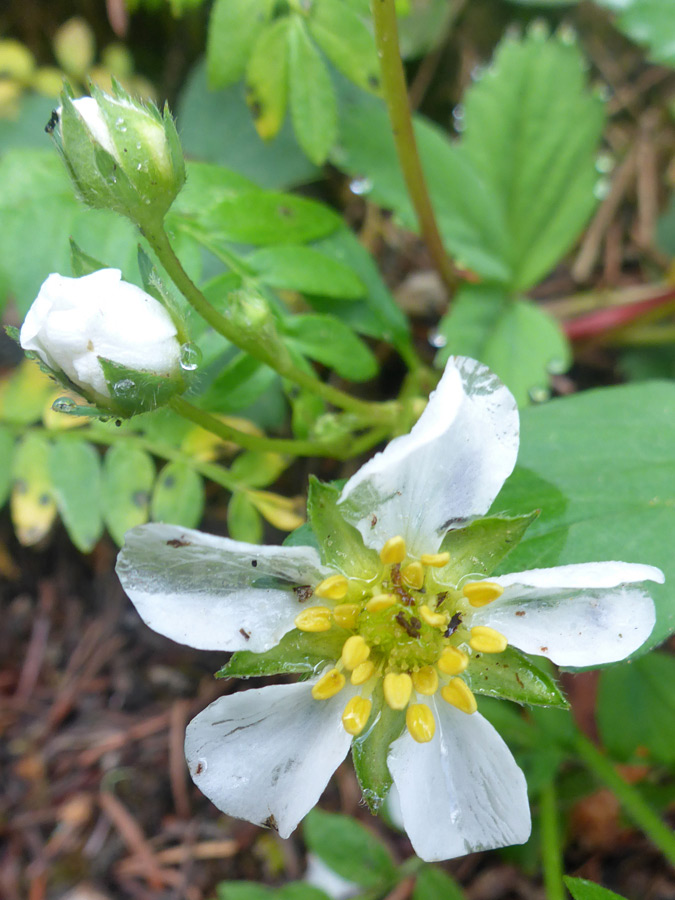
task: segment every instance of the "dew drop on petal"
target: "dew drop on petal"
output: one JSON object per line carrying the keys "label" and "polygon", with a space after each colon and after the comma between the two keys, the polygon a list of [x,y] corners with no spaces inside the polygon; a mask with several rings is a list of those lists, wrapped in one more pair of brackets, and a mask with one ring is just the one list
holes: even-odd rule
{"label": "dew drop on petal", "polygon": [[184,343],[180,349],[180,365],[183,370],[188,371],[193,371],[197,369],[202,359],[202,355],[201,351],[197,345],[193,343]]}

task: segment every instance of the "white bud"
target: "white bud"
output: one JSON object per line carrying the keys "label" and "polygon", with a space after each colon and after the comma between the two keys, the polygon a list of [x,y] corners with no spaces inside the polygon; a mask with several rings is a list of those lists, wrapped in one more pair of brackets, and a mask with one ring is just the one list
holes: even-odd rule
{"label": "white bud", "polygon": [[62,373],[85,393],[100,398],[111,397],[111,391],[99,358],[134,371],[170,378],[180,376],[180,345],[175,324],[166,309],[155,299],[136,286],[121,280],[121,271],[117,269],[103,269],[76,279],[52,273],[43,284],[37,297],[28,312],[20,332],[20,342],[23,349],[33,351],[53,371]]}

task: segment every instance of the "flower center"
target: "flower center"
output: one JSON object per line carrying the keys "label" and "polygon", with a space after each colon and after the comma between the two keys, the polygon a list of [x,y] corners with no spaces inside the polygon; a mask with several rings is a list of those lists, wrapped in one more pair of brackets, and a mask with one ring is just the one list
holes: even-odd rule
{"label": "flower center", "polygon": [[424,700],[440,691],[441,698],[467,714],[477,711],[476,700],[464,676],[473,654],[500,653],[507,648],[506,638],[494,629],[484,626],[470,627],[471,609],[483,606],[498,598],[504,590],[498,584],[488,581],[468,582],[461,590],[443,585],[443,569],[451,562],[449,553],[424,554],[418,559],[410,557],[403,537],[397,536],[387,541],[380,551],[381,568],[377,579],[368,583],[339,574],[332,575],[315,587],[313,595],[326,603],[305,609],[295,619],[296,628],[309,632],[322,632],[337,626],[349,632],[335,667],[324,673],[311,691],[315,699],[324,700],[334,696],[345,686],[347,678],[360,690],[346,705],[342,718],[344,728],[352,735],[359,735],[367,725],[372,709],[372,693],[381,679],[384,701],[393,709],[406,710],[406,724],[412,737],[420,743],[431,741],[435,732],[435,720],[431,709]]}

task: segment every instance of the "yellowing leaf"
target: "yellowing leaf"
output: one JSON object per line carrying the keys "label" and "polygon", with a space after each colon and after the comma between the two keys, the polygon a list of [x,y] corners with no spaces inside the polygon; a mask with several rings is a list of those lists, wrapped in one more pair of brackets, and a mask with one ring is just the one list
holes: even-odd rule
{"label": "yellowing leaf", "polygon": [[19,424],[30,424],[40,419],[47,399],[54,391],[53,381],[42,371],[34,360],[25,358],[9,377],[0,381],[0,419],[9,422]]}
{"label": "yellowing leaf", "polygon": [[49,443],[42,437],[36,434],[30,434],[16,446],[13,469],[14,483],[10,499],[10,509],[12,521],[19,541],[26,546],[31,546],[42,540],[49,531],[54,521],[57,512],[48,471]]}
{"label": "yellowing leaf", "polygon": [[304,506],[302,497],[288,498],[266,491],[248,491],[248,497],[264,518],[275,527],[284,531],[291,531],[302,525],[305,519],[303,512]]}

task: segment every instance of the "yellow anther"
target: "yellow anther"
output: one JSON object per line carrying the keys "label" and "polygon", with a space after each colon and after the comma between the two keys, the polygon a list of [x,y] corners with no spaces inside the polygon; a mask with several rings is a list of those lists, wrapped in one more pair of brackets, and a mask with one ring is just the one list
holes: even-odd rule
{"label": "yellow anther", "polygon": [[342,722],[343,726],[348,733],[355,736],[361,733],[366,725],[369,718],[372,706],[371,700],[363,698],[359,696],[355,696],[347,703],[342,716]]}
{"label": "yellow anther", "polygon": [[411,736],[416,742],[423,743],[429,742],[433,737],[435,733],[435,722],[433,714],[430,708],[423,704],[412,704],[407,708],[406,715],[406,725]]}
{"label": "yellow anther", "polygon": [[380,558],[383,564],[388,565],[401,563],[406,555],[406,547],[405,540],[399,535],[390,539],[385,543],[380,552]]}
{"label": "yellow anther", "polygon": [[370,653],[370,648],[362,636],[358,635],[353,635],[345,641],[342,650],[341,661],[346,669],[353,670],[359,665],[367,660]]}
{"label": "yellow anther", "polygon": [[343,575],[339,574],[335,574],[322,581],[316,588],[314,592],[316,596],[326,599],[335,600],[341,600],[346,596],[349,585],[347,578]]}
{"label": "yellow anther", "polygon": [[431,695],[435,693],[438,687],[438,675],[435,668],[431,666],[425,666],[416,672],[412,673],[412,678],[414,687],[417,692],[424,695]]}
{"label": "yellow anther", "polygon": [[456,647],[448,646],[442,652],[437,663],[438,669],[445,674],[452,675],[457,675],[465,670],[469,662],[469,658],[467,654]]}
{"label": "yellow anther", "polygon": [[471,690],[462,679],[457,677],[452,679],[448,684],[441,689],[441,694],[444,700],[465,713],[470,714],[474,713],[477,708],[476,700]]}
{"label": "yellow anther", "polygon": [[419,615],[426,623],[433,627],[445,628],[448,623],[448,618],[446,614],[433,612],[426,604],[419,607]]}
{"label": "yellow anther", "polygon": [[508,644],[506,637],[499,632],[487,626],[476,626],[471,629],[469,643],[472,649],[484,653],[501,653],[507,648]]}
{"label": "yellow anther", "polygon": [[450,552],[441,552],[443,553],[431,554],[422,554],[420,561],[424,566],[429,566],[439,568],[446,566],[450,559]]}
{"label": "yellow anther", "polygon": [[355,667],[351,675],[351,683],[354,685],[361,685],[371,678],[375,671],[375,665],[371,660],[366,660]]}
{"label": "yellow anther", "polygon": [[413,683],[410,675],[406,673],[388,673],[383,680],[383,687],[384,697],[388,705],[393,709],[404,709],[407,705],[411,696]]}
{"label": "yellow anther", "polygon": [[483,581],[467,583],[462,589],[464,595],[472,607],[481,607],[490,603],[499,597],[504,591],[502,586],[493,582]]}
{"label": "yellow anther", "polygon": [[356,627],[360,609],[358,605],[354,604],[339,604],[333,610],[333,617],[336,624],[342,628],[351,629]]}
{"label": "yellow anther", "polygon": [[397,598],[391,594],[378,594],[374,596],[367,602],[365,607],[368,612],[379,612],[388,608],[396,604]]}
{"label": "yellow anther", "polygon": [[345,677],[335,667],[323,675],[313,687],[311,692],[314,699],[321,700],[326,700],[336,695],[345,686]]}
{"label": "yellow anther", "polygon": [[401,575],[403,582],[410,588],[418,590],[423,586],[425,577],[424,568],[420,562],[415,561],[402,568]]}
{"label": "yellow anther", "polygon": [[331,629],[331,610],[326,607],[318,606],[307,608],[297,615],[294,621],[296,628],[302,631],[309,632],[322,632]]}

